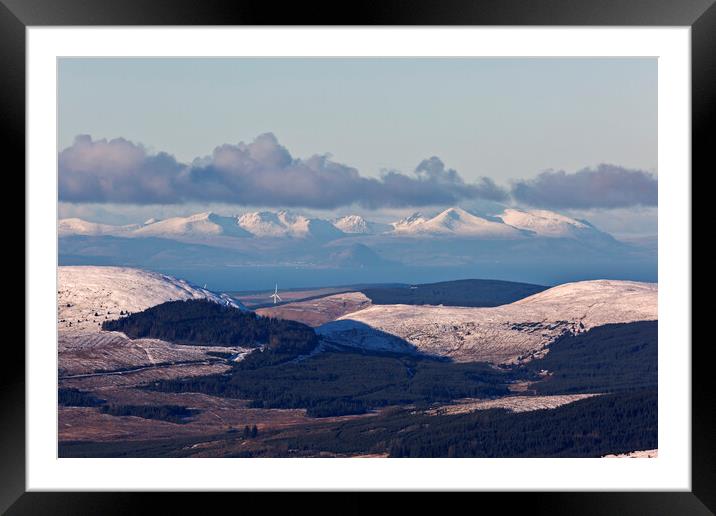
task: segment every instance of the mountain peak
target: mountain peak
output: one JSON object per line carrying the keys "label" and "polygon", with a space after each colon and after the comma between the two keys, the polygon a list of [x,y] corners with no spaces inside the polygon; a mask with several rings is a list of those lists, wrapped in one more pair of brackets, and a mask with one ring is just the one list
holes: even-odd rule
{"label": "mountain peak", "polygon": [[348,215],[333,221],[334,226],[344,233],[349,234],[376,234],[385,232],[391,229],[391,225],[372,222],[367,220],[363,217],[359,215]]}
{"label": "mountain peak", "polygon": [[503,211],[498,217],[505,223],[520,229],[530,231],[539,236],[554,238],[597,237],[604,238],[609,236],[595,228],[591,224],[548,210],[524,210],[509,208]]}
{"label": "mountain peak", "polygon": [[419,225],[427,222],[427,219],[423,216],[421,212],[416,212],[411,215],[402,219],[397,222],[393,223],[395,231],[405,230],[411,227]]}
{"label": "mountain peak", "polygon": [[212,236],[226,236],[243,237],[248,235],[241,229],[234,218],[223,216],[208,211],[190,215],[185,217],[174,217],[158,221],[149,220],[133,233],[139,236],[174,237],[181,237],[200,238]]}
{"label": "mountain peak", "polygon": [[60,237],[76,235],[92,236],[109,235],[124,235],[129,233],[138,228],[139,226],[135,224],[121,226],[117,226],[87,221],[79,218],[66,218],[58,220],[58,234]]}
{"label": "mountain peak", "polygon": [[426,219],[419,214],[414,215],[395,224],[395,232],[410,235],[436,235],[462,237],[501,238],[515,238],[525,236],[523,232],[505,223],[493,221],[474,215],[459,207],[452,207],[442,211],[431,219]]}
{"label": "mountain peak", "polygon": [[461,208],[457,207],[452,207],[447,209],[446,209],[434,217],[433,220],[438,219],[443,220],[447,219],[454,220],[459,220],[464,219],[471,220],[472,218],[476,219],[485,220],[472,214]]}
{"label": "mountain peak", "polygon": [[186,216],[187,220],[197,221],[202,220],[209,220],[216,217],[214,213],[210,211],[205,211],[207,212],[201,212],[191,215],[187,217]]}
{"label": "mountain peak", "polygon": [[116,226],[91,222],[76,218],[60,219],[58,226],[59,236],[87,236],[156,237],[207,241],[214,237],[239,237],[315,239],[319,241],[329,241],[352,235],[389,235],[419,237],[444,237],[490,239],[506,239],[535,237],[572,239],[607,245],[617,245],[616,241],[609,235],[599,230],[587,222],[547,210],[507,208],[495,217],[482,217],[454,205],[443,210],[431,218],[417,212],[391,224],[376,223],[354,213],[331,221],[308,216],[288,210],[247,212],[237,216],[223,216],[210,211],[202,212],[183,217],[174,217],[162,220],[148,219],[142,224]]}
{"label": "mountain peak", "polygon": [[463,209],[458,207],[451,207],[446,209],[438,215],[442,215],[457,216],[471,215],[470,213]]}
{"label": "mountain peak", "polygon": [[340,237],[344,234],[328,221],[310,218],[287,210],[281,210],[275,213],[267,211],[247,213],[240,216],[237,223],[246,231],[257,237],[274,237],[315,238],[328,240]]}

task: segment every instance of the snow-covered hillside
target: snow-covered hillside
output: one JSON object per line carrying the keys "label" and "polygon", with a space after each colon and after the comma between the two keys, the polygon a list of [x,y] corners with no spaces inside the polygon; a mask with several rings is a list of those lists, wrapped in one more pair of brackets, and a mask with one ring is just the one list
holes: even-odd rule
{"label": "snow-covered hillside", "polygon": [[151,219],[143,226],[133,231],[133,235],[145,237],[151,236],[160,237],[203,237],[220,236],[243,237],[250,236],[248,232],[239,226],[236,218],[221,216],[210,212],[206,212],[184,217],[175,217],[158,221]]}
{"label": "snow-covered hillside", "polygon": [[446,356],[458,361],[486,361],[494,363],[511,363],[529,359],[565,332],[577,333],[605,324],[657,319],[658,286],[654,284],[625,281],[598,280],[564,284],[510,304],[492,308],[480,308],[398,305],[375,305],[319,327],[319,332],[333,342],[358,347],[372,347],[370,332],[377,332],[377,347],[385,349],[391,345],[391,337],[402,339],[395,351],[404,351],[407,343],[421,352],[441,356]]}
{"label": "snow-covered hillside", "polygon": [[258,237],[281,237],[304,238],[310,237],[322,239],[337,238],[344,235],[341,231],[328,221],[320,219],[310,218],[283,210],[276,213],[266,211],[247,213],[239,217],[238,224],[249,233]]}
{"label": "snow-covered hillside", "polygon": [[131,268],[95,266],[63,266],[58,268],[58,328],[63,331],[100,331],[102,321],[121,317],[121,312],[136,312],[171,300],[204,299],[241,308],[241,305],[227,296],[189,285],[186,281],[152,272]]}
{"label": "snow-covered hillside", "polygon": [[429,220],[420,212],[416,212],[411,215],[400,220],[392,224],[393,228],[396,233],[409,233],[413,231],[413,229],[419,227]]}
{"label": "snow-covered hillside", "polygon": [[73,235],[98,236],[104,235],[117,236],[125,236],[130,234],[141,226],[135,224],[120,226],[96,223],[77,218],[67,218],[59,220],[58,225],[58,235],[61,237]]}
{"label": "snow-covered hillside", "polygon": [[383,233],[392,229],[392,226],[388,224],[383,224],[369,221],[358,215],[350,215],[338,219],[333,222],[334,226],[346,234],[378,234]]}
{"label": "snow-covered hillside", "polygon": [[427,236],[432,235],[441,236],[475,237],[492,239],[519,238],[527,236],[528,234],[510,225],[500,222],[492,221],[472,214],[460,208],[449,208],[432,218],[427,219],[419,214],[415,214],[408,218],[394,224],[394,232],[401,235],[418,236]]}
{"label": "snow-covered hillside", "polygon": [[499,408],[508,410],[517,413],[556,408],[571,403],[599,395],[595,393],[582,394],[553,395],[545,396],[509,396],[492,399],[467,399],[457,400],[453,403],[431,408],[425,412],[431,415],[453,415],[464,414],[482,410],[489,410]]}
{"label": "snow-covered hillside", "polygon": [[576,219],[549,210],[530,210],[526,211],[515,209],[506,209],[498,216],[504,223],[520,229],[529,231],[540,237],[555,238],[574,238],[578,239],[611,238],[610,236],[598,230],[587,222]]}

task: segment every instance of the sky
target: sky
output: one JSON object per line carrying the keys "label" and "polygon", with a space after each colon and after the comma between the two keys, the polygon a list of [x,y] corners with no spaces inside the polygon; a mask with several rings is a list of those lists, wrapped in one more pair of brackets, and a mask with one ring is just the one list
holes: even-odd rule
{"label": "sky", "polygon": [[421,209],[457,204],[470,208],[494,202],[549,209],[597,220],[604,230],[638,236],[656,234],[657,134],[657,60],[652,58],[515,59],[511,58],[221,58],[62,58],[58,66],[58,111],[60,216],[78,216],[102,222],[129,222],[211,209],[222,212],[246,211],[246,207],[285,207],[320,213],[359,212],[378,220]]}

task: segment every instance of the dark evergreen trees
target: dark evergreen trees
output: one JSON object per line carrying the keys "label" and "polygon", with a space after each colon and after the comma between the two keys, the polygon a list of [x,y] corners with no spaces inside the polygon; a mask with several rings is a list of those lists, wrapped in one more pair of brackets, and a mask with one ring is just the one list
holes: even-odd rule
{"label": "dark evergreen trees", "polygon": [[100,409],[103,413],[115,416],[133,416],[148,419],[155,419],[177,423],[186,423],[190,417],[198,412],[183,406],[173,405],[117,405],[112,404],[108,405],[103,405]]}
{"label": "dark evergreen trees", "polygon": [[268,349],[288,353],[299,353],[310,352],[318,342],[315,332],[308,326],[292,321],[262,317],[253,313],[205,300],[169,301],[117,320],[105,321],[102,325],[103,330],[124,332],[129,338],[155,338],[186,345],[264,347]]}
{"label": "dark evergreen trees", "polygon": [[498,280],[468,279],[417,285],[413,286],[383,287],[368,287],[361,290],[375,304],[392,304],[431,305],[489,307],[510,303],[540,292],[548,288],[538,285]]}
{"label": "dark evergreen trees", "polygon": [[533,388],[541,394],[582,393],[588,392],[601,393],[655,387],[658,379],[658,321],[640,321],[631,323],[603,325],[577,335],[565,335],[549,346],[549,352],[542,358],[528,363],[526,368],[536,372],[544,369],[551,373],[544,380],[533,384]]}
{"label": "dark evergreen trees", "polygon": [[277,353],[255,351],[242,361],[235,364],[229,373],[211,376],[159,381],[147,386],[147,389],[170,392],[199,392],[216,396],[250,399],[252,408],[305,408],[310,417],[324,417],[364,413],[372,409],[389,405],[416,403],[424,404],[464,397],[488,397],[509,394],[507,384],[515,378],[511,371],[503,371],[482,363],[454,363],[418,357],[374,355],[348,352],[324,352],[300,361],[270,362],[283,356]]}
{"label": "dark evergreen trees", "polygon": [[95,407],[103,405],[106,401],[99,398],[91,393],[74,388],[58,388],[58,404],[61,406],[86,407]]}

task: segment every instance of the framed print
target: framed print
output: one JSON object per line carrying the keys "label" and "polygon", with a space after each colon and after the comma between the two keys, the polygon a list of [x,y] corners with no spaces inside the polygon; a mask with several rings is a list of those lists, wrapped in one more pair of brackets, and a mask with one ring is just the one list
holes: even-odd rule
{"label": "framed print", "polygon": [[294,6],[279,13],[251,1],[235,5],[172,3],[92,5],[6,2],[2,8],[5,141],[26,176],[26,344],[4,381],[2,509],[13,515],[28,512],[109,512],[138,503],[127,491],[540,491],[520,499],[533,511],[588,512],[707,514],[715,509],[712,389],[707,374],[714,353],[691,335],[691,172],[710,161],[716,9],[708,2],[645,2],[639,8],[589,2],[521,3],[456,2],[359,6],[350,20],[326,6],[314,20]]}

